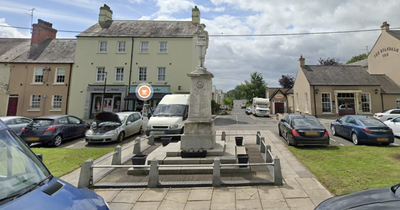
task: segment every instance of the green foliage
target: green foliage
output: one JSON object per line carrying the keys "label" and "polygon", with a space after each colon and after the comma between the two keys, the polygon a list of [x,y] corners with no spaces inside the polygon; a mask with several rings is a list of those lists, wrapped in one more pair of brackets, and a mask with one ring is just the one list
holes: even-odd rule
{"label": "green foliage", "polygon": [[211,100],[211,113],[213,114],[217,113],[216,112],[219,108],[219,107],[215,100]]}
{"label": "green foliage", "polygon": [[[234,100],[247,99],[251,104],[252,98],[256,97],[265,98],[265,93],[267,89],[267,84],[264,80],[261,74],[262,73],[253,72],[250,76],[251,76],[251,78],[250,82],[245,80],[245,84],[241,84],[236,86],[235,89],[229,90],[225,95],[224,100],[224,104],[230,105],[231,109],[233,105],[232,102]],[[229,100],[230,101],[225,101],[225,99]]]}
{"label": "green foliage", "polygon": [[366,53],[361,54],[356,56],[353,56],[350,60],[345,63],[348,64],[352,63],[366,59],[368,58],[366,57],[368,57]]}
{"label": "green foliage", "polygon": [[223,101],[226,106],[227,104],[230,108],[233,104],[233,102],[234,98],[232,98],[224,97]]}
{"label": "green foliage", "polygon": [[339,60],[340,59],[334,58],[329,58],[329,57],[326,59],[322,59],[321,57],[318,61],[320,66],[321,65],[326,65],[335,66],[342,65]]}
{"label": "green foliage", "polygon": [[280,82],[281,87],[285,88],[289,88],[289,89],[293,87],[294,85],[295,78],[293,76],[289,75],[282,75],[282,77],[283,78],[279,79],[279,84]]}
{"label": "green foliage", "polygon": [[220,114],[223,115],[229,115],[229,113],[225,110]]}

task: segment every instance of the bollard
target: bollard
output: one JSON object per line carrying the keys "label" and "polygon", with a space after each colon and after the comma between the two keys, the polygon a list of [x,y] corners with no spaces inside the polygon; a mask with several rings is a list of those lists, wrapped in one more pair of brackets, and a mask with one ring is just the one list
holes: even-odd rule
{"label": "bollard", "polygon": [[148,187],[151,188],[157,188],[159,184],[159,174],[158,163],[157,159],[154,158],[154,159],[150,161],[150,169],[149,176]]}
{"label": "bollard", "polygon": [[266,145],[265,158],[265,162],[268,163],[272,163],[273,159],[272,161],[272,156],[271,156],[269,151],[271,151],[271,147],[270,145]]}
{"label": "bollard", "polygon": [[155,143],[154,136],[150,135],[148,138],[148,140],[147,144],[150,145],[155,145]]}
{"label": "bollard", "polygon": [[257,131],[256,138],[256,144],[259,145],[260,143],[260,131]]}
{"label": "bollard", "polygon": [[112,159],[112,163],[110,164],[115,165],[121,165],[122,148],[122,147],[119,145],[115,147],[114,153]]}
{"label": "bollard", "polygon": [[220,164],[220,159],[221,158],[217,157],[214,159],[213,170],[213,180],[212,185],[213,187],[217,187],[221,186],[221,177],[220,168],[221,162]]}
{"label": "bollard", "polygon": [[78,183],[78,188],[86,187],[90,187],[93,183],[93,170],[92,166],[93,164],[93,160],[90,158],[82,164],[79,178]]}
{"label": "bollard", "polygon": [[260,153],[264,153],[265,151],[265,141],[263,136],[262,138],[261,136],[260,141],[259,147]]}
{"label": "bollard", "polygon": [[141,146],[140,137],[137,137],[135,140],[134,145],[133,154],[140,155],[141,153]]}
{"label": "bollard", "polygon": [[226,134],[224,130],[222,133],[221,139],[222,141],[226,141]]}
{"label": "bollard", "polygon": [[274,174],[273,176],[274,180],[274,184],[277,185],[283,185],[281,170],[280,159],[276,156],[274,159]]}

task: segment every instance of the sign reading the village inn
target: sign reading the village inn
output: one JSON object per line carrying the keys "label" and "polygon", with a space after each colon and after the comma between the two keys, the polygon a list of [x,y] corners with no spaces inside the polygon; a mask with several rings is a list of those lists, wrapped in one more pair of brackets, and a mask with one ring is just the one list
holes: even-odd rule
{"label": "sign reading the village inn", "polygon": [[399,48],[393,47],[385,47],[387,48],[383,48],[379,50],[374,54],[374,58],[376,58],[380,55],[382,55],[382,58],[388,57],[389,56],[389,52],[399,52]]}

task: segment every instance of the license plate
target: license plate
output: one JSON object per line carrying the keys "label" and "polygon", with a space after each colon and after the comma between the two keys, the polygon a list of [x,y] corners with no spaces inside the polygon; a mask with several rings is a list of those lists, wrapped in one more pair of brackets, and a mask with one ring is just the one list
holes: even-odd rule
{"label": "license plate", "polygon": [[305,132],[305,135],[309,136],[313,136],[318,135],[318,132]]}
{"label": "license plate", "polygon": [[378,141],[388,141],[388,138],[377,138]]}
{"label": "license plate", "polygon": [[39,137],[29,137],[24,140],[28,141],[35,141],[39,140]]}

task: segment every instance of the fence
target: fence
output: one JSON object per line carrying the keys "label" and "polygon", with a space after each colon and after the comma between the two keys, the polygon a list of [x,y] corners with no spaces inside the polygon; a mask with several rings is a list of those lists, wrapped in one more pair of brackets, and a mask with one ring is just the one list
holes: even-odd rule
{"label": "fence", "polygon": [[[166,185],[159,182],[159,168],[177,167],[177,165],[160,165],[157,159],[150,160],[150,165],[122,165],[122,151],[121,146],[116,146],[115,151],[94,164],[93,160],[89,159],[82,165],[78,184],[78,188],[83,186],[88,187],[95,186],[96,181],[101,177],[94,179],[93,168],[104,168],[112,170],[118,168],[144,168],[149,170],[149,178],[147,184],[135,185],[137,186],[154,188]],[[259,131],[257,131],[256,138],[256,144],[257,144],[264,161],[263,163],[228,164],[222,164],[219,157],[215,157],[213,164],[193,164],[179,165],[179,167],[186,168],[206,167],[213,169],[213,176],[212,180],[202,183],[203,185],[216,187],[230,184],[221,181],[221,168],[225,167],[240,166],[267,166],[273,178],[273,185],[283,185],[281,171],[280,160],[277,156],[273,157],[271,146],[266,144],[264,137],[261,136]],[[140,141],[139,136],[135,141],[133,150],[133,154],[141,154]],[[112,156],[111,165],[101,165],[97,164]],[[226,136],[233,135],[238,135],[236,134],[227,134],[222,131],[221,139],[226,142]],[[235,184],[242,185],[249,184],[252,182],[246,181],[239,182]],[[150,136],[148,142],[150,145],[154,144],[154,138]],[[254,136],[254,134],[239,134],[242,135],[250,135]],[[185,184],[179,181],[180,185],[185,185]]]}

